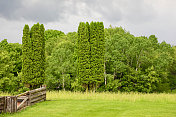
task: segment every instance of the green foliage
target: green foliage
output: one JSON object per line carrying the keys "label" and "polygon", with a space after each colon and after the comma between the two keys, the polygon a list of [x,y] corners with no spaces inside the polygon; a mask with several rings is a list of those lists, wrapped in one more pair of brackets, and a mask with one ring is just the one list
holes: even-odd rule
{"label": "green foliage", "polygon": [[[0,42],[0,91],[11,92],[22,92],[28,90],[24,85],[31,85],[31,88],[36,88],[44,82],[49,90],[62,89],[74,91],[85,91],[85,89],[100,91],[108,91],[117,92],[121,91],[128,92],[134,91],[135,92],[170,92],[176,88],[176,47],[166,43],[166,42],[159,43],[156,36],[152,35],[148,37],[142,36],[136,37],[120,27],[111,27],[104,29],[103,23],[97,22],[85,23],[81,22],[78,28],[78,32],[70,32],[66,34],[60,31],[54,30],[48,30],[44,32],[44,25],[35,24],[30,30],[28,25],[25,25],[23,32],[22,45],[17,43],[8,43],[6,38]],[[46,74],[44,73],[46,68]]]}
{"label": "green foliage", "polygon": [[48,29],[50,30],[46,30],[44,33],[44,36],[46,41],[52,38],[57,38],[61,36],[61,35],[65,35],[64,32],[56,30],[54,30]]}
{"label": "green foliage", "polygon": [[18,91],[22,86],[23,88],[22,82],[21,84],[21,79],[19,75],[21,70],[21,55],[22,51],[21,49],[21,45],[17,43],[8,43],[6,39],[5,39],[0,42],[0,91],[13,93],[14,92],[18,92]]}
{"label": "green foliage", "polygon": [[22,47],[22,58],[23,56],[22,63],[23,63],[22,66],[22,75],[23,73],[22,78],[24,83],[26,83],[31,80],[33,79],[32,70],[32,45],[30,35],[30,30],[28,25],[25,25],[24,29],[23,30],[23,31],[22,44],[23,42]]}
{"label": "green foliage", "polygon": [[78,29],[78,33],[77,48],[78,65],[77,68],[77,76],[79,80],[80,84],[83,84],[85,88],[88,88],[88,84],[90,84],[91,80],[90,82],[91,77],[90,70],[90,50],[89,33],[89,24],[87,23],[81,22],[79,25]]}
{"label": "green foliage", "polygon": [[[106,61],[106,73],[114,75],[114,80],[118,79],[121,84],[121,88],[120,86],[118,90],[121,91],[130,91],[147,92],[164,91],[164,90],[158,87],[165,86],[169,83],[169,77],[168,77],[170,70],[169,71],[170,65],[173,65],[173,49],[170,45],[163,42],[159,44],[156,37],[152,35],[148,38],[143,36],[139,37],[135,37],[121,28],[115,27],[116,28],[111,27],[107,29],[105,29],[106,45],[105,59]],[[169,87],[166,89],[165,87],[165,90],[169,89]]]}
{"label": "green foliage", "polygon": [[74,44],[68,41],[64,41],[60,43],[58,43],[58,44],[54,49],[52,54],[51,55],[47,60],[48,66],[46,70],[46,74],[47,78],[46,83],[49,89],[53,89],[57,87],[60,89],[70,89],[71,81],[70,75],[73,75],[74,67],[73,55],[74,51]]}
{"label": "green foliage", "polygon": [[51,54],[53,49],[57,44],[58,43],[62,41],[63,39],[59,37],[64,37],[65,35],[63,32],[55,30],[47,30],[44,32],[44,36],[46,41],[45,48],[46,52],[46,56],[51,56]]}
{"label": "green foliage", "polygon": [[104,78],[104,63],[105,47],[104,30],[104,26],[102,22],[91,22],[90,25],[90,41],[91,57],[91,61],[90,59],[91,67],[91,76],[92,80],[91,84],[92,84],[94,88],[97,88],[99,84],[101,84],[103,82]]}
{"label": "green foliage", "polygon": [[45,47],[44,30],[45,30],[43,25],[39,25],[39,22],[38,24],[34,24],[30,31],[28,24],[27,26],[26,24],[23,31],[22,45],[23,59],[22,74],[22,78],[24,83],[30,85],[30,88],[34,88],[38,87],[44,83],[45,75]]}
{"label": "green foliage", "polygon": [[92,22],[91,21],[90,26],[88,22],[87,23],[81,22],[78,28],[78,32],[77,51],[78,62],[77,71],[78,78],[80,82],[86,89],[94,89],[94,90],[103,82],[104,76],[104,54],[105,50],[104,31],[104,26],[102,22]]}
{"label": "green foliage", "polygon": [[[121,87],[121,83],[120,80],[116,79],[115,81],[114,79],[114,75],[108,74],[106,74],[107,82],[108,83],[104,86],[103,84],[103,88],[102,91],[107,91],[114,92],[118,92],[120,87]],[[101,87],[102,87],[102,86],[101,85]],[[100,91],[101,91],[101,90],[100,89]]]}

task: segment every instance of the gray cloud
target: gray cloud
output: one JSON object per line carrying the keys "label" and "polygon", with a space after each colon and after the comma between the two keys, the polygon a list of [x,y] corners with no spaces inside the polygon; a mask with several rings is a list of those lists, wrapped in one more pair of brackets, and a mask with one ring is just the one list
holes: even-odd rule
{"label": "gray cloud", "polygon": [[15,13],[17,9],[21,7],[21,2],[18,1],[20,0],[0,0],[0,16],[8,19],[12,19],[14,15],[14,13]]}
{"label": "gray cloud", "polygon": [[128,21],[132,23],[136,23],[148,21],[151,21],[157,14],[155,10],[152,5],[148,3],[144,0],[95,0],[86,0],[83,2],[85,2],[87,7],[93,11],[91,12],[96,12],[100,14],[101,14],[102,18],[107,21],[110,22],[115,23],[113,22],[118,22],[122,20],[124,20]]}
{"label": "gray cloud", "polygon": [[66,14],[67,13],[66,2],[61,0],[1,0],[0,3],[0,16],[8,20],[26,20],[31,21],[47,23],[46,22],[58,21],[64,18],[64,14]]}
{"label": "gray cloud", "polygon": [[[67,16],[69,15],[82,16],[90,16],[99,17],[109,22],[117,22],[125,19],[126,20],[139,23],[139,22],[146,21],[155,16],[153,8],[148,4],[143,1],[145,0],[135,0],[131,1],[127,0],[85,0],[81,1],[81,0],[76,1],[70,0],[1,0],[0,3],[0,16],[3,17],[8,20],[18,20],[22,19],[30,21],[41,22],[45,23],[50,22],[63,20],[67,20]],[[94,13],[99,14],[99,16],[94,16]]]}
{"label": "gray cloud", "polygon": [[169,43],[176,45],[175,39],[176,35],[174,32],[176,30],[175,27],[176,15],[175,13],[176,9],[175,4],[176,6],[176,0],[0,0],[0,39],[7,38],[12,42],[21,42],[22,31],[24,24],[29,24],[31,25],[37,22],[43,23],[46,29],[50,28],[53,29],[60,30],[66,32],[77,31],[77,28],[80,21],[103,21],[106,27],[111,24],[114,26],[122,26],[128,31],[133,32],[131,33],[138,36],[142,35],[149,36],[150,34],[154,34],[158,37],[160,42],[164,40]]}
{"label": "gray cloud", "polygon": [[145,0],[132,0],[129,2],[128,0],[124,0],[122,10],[123,8],[122,12],[123,10],[124,19],[125,19],[132,23],[136,24],[150,21],[154,19],[155,17],[156,19],[157,14],[156,10],[154,8],[151,4],[145,2]]}
{"label": "gray cloud", "polygon": [[108,1],[110,0],[84,0],[85,5],[86,3],[87,10],[88,8],[91,12],[91,14],[90,15],[94,13],[95,12],[100,15],[101,18],[107,21],[112,22],[117,22],[121,20],[122,20],[122,12],[119,7],[114,4],[114,0]]}

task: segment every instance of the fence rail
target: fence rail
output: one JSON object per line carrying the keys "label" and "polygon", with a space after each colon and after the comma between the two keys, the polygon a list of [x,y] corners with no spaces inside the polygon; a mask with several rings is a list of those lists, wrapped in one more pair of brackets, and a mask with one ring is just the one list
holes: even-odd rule
{"label": "fence rail", "polygon": [[13,113],[18,111],[26,107],[27,106],[29,106],[39,102],[47,100],[46,99],[46,87],[42,87],[42,88],[35,89],[30,91],[27,91],[23,93],[19,94],[15,96],[6,96],[0,97],[0,113]]}

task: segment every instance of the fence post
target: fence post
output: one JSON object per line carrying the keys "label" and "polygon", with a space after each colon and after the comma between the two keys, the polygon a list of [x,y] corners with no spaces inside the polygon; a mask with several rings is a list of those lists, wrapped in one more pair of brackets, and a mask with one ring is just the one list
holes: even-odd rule
{"label": "fence post", "polygon": [[6,99],[5,101],[5,96],[1,97],[0,98],[0,113],[5,113],[5,103]]}
{"label": "fence post", "polygon": [[14,111],[12,112],[17,112],[17,96],[14,96]]}
{"label": "fence post", "polygon": [[4,113],[6,113],[7,103],[7,97],[5,95],[4,100],[5,104],[4,105]]}
{"label": "fence post", "polygon": [[31,91],[29,91],[28,98],[28,102],[29,100],[28,105],[29,107],[31,104]]}
{"label": "fence post", "polygon": [[[45,96],[44,101],[46,101],[46,93],[44,94]],[[45,89],[46,92],[46,87],[44,87]]]}

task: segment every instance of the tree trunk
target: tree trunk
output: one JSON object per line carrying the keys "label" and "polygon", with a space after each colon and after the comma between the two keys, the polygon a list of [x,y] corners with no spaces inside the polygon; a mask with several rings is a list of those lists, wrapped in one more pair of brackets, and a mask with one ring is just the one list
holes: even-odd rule
{"label": "tree trunk", "polygon": [[64,74],[62,72],[63,80],[63,89],[65,92],[65,83]]}
{"label": "tree trunk", "polygon": [[116,72],[114,71],[113,77],[114,75],[114,79],[115,81]]}
{"label": "tree trunk", "polygon": [[106,66],[104,61],[104,75],[105,85],[105,87],[107,83],[106,70]]}
{"label": "tree trunk", "polygon": [[138,71],[138,61],[137,59],[136,67],[136,71]]}
{"label": "tree trunk", "polygon": [[136,54],[136,57],[137,62],[136,66],[136,70],[137,72],[139,67],[140,69],[140,60],[141,54],[143,50],[143,48],[140,52],[138,58]]}

